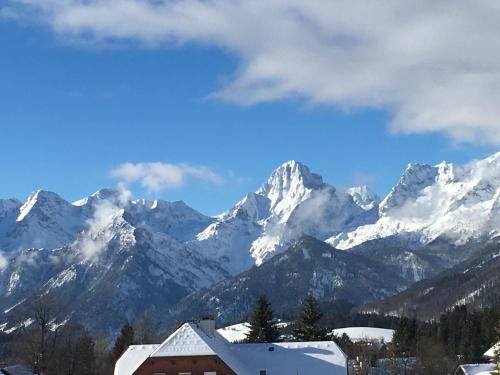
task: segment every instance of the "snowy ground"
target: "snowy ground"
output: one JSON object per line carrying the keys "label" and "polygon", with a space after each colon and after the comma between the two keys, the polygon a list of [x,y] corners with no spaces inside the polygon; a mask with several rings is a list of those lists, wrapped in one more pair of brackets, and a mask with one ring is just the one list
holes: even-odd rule
{"label": "snowy ground", "polygon": [[[246,339],[247,335],[250,331],[249,322],[244,322],[218,329],[217,332],[223,336],[227,340],[230,342],[240,342]],[[290,324],[287,322],[281,322],[276,324],[280,329],[285,327]]]}
{"label": "snowy ground", "polygon": [[345,333],[349,337],[351,341],[355,342],[364,341],[383,341],[387,343],[391,342],[395,330],[381,328],[369,327],[346,327],[344,328],[334,329],[333,332],[336,336],[341,336]]}

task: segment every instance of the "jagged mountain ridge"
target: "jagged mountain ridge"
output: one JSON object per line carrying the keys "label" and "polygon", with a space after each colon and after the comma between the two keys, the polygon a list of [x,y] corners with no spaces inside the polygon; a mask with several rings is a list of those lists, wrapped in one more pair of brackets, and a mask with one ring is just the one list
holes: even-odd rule
{"label": "jagged mountain ridge", "polygon": [[[473,251],[463,251],[463,244],[486,241],[497,233],[499,185],[500,179],[499,154],[463,166],[443,163],[436,166],[410,165],[399,182],[382,201],[365,186],[338,191],[301,163],[290,161],[278,167],[260,189],[247,195],[231,209],[215,217],[208,217],[180,202],[131,200],[122,192],[106,188],[73,204],[50,192],[36,191],[23,203],[15,199],[0,200],[0,311],[9,310],[0,321],[0,328],[36,287],[76,302],[67,313],[74,316],[104,300],[121,307],[105,318],[107,326],[115,326],[124,319],[130,319],[148,307],[159,310],[172,306],[188,294],[267,262],[282,253],[304,235],[309,235],[397,270],[409,282],[427,278],[466,259]],[[156,295],[154,300],[146,298],[145,294]],[[478,219],[469,225],[471,215]],[[134,293],[141,298],[129,298]]]}
{"label": "jagged mountain ridge", "polygon": [[326,241],[339,249],[348,249],[370,240],[396,236],[407,246],[414,248],[422,247],[440,237],[446,237],[449,242],[459,246],[470,240],[487,239],[497,235],[500,225],[500,152],[487,158],[461,165],[444,162],[434,166],[422,164],[410,164],[397,184],[380,204],[379,208],[378,219],[375,223],[362,226],[332,237]]}

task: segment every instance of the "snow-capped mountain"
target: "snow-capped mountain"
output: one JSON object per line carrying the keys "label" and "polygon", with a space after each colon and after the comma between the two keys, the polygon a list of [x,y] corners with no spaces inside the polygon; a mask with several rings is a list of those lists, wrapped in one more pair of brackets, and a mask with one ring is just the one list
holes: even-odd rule
{"label": "snow-capped mountain", "polygon": [[58,195],[47,191],[39,190],[32,193],[23,204],[16,200],[4,200],[0,208],[0,249],[4,251],[20,250],[32,247],[41,248],[52,248],[64,245],[75,239],[79,232],[85,228],[86,217],[82,209],[66,201]]}
{"label": "snow-capped mountain", "polygon": [[330,238],[327,242],[340,249],[348,249],[374,239],[397,237],[413,248],[419,248],[438,238],[445,238],[451,243],[458,245],[495,236],[500,228],[500,152],[485,159],[461,165],[444,162],[434,166],[418,164],[410,164],[397,184],[380,204],[377,222],[371,224],[363,225]]}
{"label": "snow-capped mountain", "polygon": [[[174,303],[186,294],[210,285],[228,276],[227,272],[214,261],[186,246],[184,241],[194,238],[196,234],[214,220],[197,212],[181,202],[149,201],[142,200],[127,201],[120,191],[105,189],[72,204],[52,193],[38,191],[32,194],[24,204],[18,206],[4,220],[9,228],[0,239],[0,253],[6,264],[0,270],[0,310],[5,312],[5,320],[10,321],[22,310],[24,301],[37,289],[66,304],[68,317],[73,317],[95,328],[117,329],[123,320],[131,319],[148,309],[153,310]],[[4,330],[12,329],[12,325],[5,325]]]}
{"label": "snow-capped mountain", "polygon": [[311,172],[307,166],[295,161],[289,161],[276,169],[265,184],[254,193],[250,193],[233,208],[219,216],[216,221],[197,236],[197,241],[194,245],[201,248],[213,257],[220,259],[234,275],[255,264],[259,265],[288,246],[303,235],[310,235],[320,239],[325,239],[331,236],[375,221],[379,198],[366,187],[351,188],[346,191],[339,191],[324,182],[320,176]]}
{"label": "snow-capped mountain", "polygon": [[[339,190],[326,183],[306,166],[292,160],[279,166],[256,192],[249,193],[232,208],[216,217],[207,217],[183,203],[158,200],[130,200],[126,191],[105,189],[72,203],[51,192],[37,190],[24,202],[14,199],[0,200],[0,313],[0,328],[6,330],[12,328],[11,317],[17,314],[36,289],[65,301],[72,301],[67,307],[68,316],[86,322],[90,327],[116,329],[124,319],[132,319],[145,310],[165,311],[189,294],[259,266],[284,253],[305,235],[351,253],[358,262],[372,261],[387,271],[400,273],[405,281],[396,288],[388,276],[386,292],[379,294],[375,291],[359,301],[389,295],[408,283],[430,277],[465,260],[500,231],[500,153],[461,166],[444,162],[437,165],[410,164],[398,183],[382,201],[365,186]],[[384,288],[384,279],[377,279],[378,291]],[[278,263],[272,269],[286,272]],[[100,320],[89,321],[89,317],[100,315]]]}

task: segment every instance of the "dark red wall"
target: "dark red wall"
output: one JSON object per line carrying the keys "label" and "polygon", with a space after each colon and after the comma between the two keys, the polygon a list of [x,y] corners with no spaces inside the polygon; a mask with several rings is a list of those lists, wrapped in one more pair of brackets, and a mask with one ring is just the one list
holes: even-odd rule
{"label": "dark red wall", "polygon": [[156,373],[164,373],[167,375],[178,375],[179,372],[191,372],[192,375],[203,375],[205,371],[216,371],[217,375],[236,375],[218,356],[197,356],[195,357],[166,357],[148,358],[134,373],[134,375],[152,375]]}

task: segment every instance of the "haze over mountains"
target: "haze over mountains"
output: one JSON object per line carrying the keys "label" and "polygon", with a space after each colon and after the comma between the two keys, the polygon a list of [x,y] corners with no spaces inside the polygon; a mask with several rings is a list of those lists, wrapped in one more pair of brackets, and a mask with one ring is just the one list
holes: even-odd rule
{"label": "haze over mountains", "polygon": [[[500,225],[500,153],[462,166],[444,162],[434,166],[411,163],[391,192],[382,200],[364,186],[340,190],[326,183],[306,166],[292,160],[278,167],[256,193],[249,193],[231,209],[215,217],[208,217],[180,202],[130,200],[123,191],[104,189],[71,204],[54,193],[41,190],[32,193],[24,203],[16,199],[0,199],[0,329],[9,332],[24,323],[16,320],[34,290],[39,289],[63,303],[67,319],[75,319],[90,327],[114,332],[126,320],[131,320],[146,311],[164,312],[173,319],[189,305],[193,311],[202,311],[195,303],[202,303],[227,321],[246,312],[254,295],[261,292],[267,274],[275,303],[283,309],[290,308],[309,293],[330,304],[340,300],[355,304],[366,303],[401,292],[415,282],[432,277],[475,256],[485,244],[496,249]],[[488,282],[478,276],[478,283]],[[476,283],[471,289],[483,287]]]}

